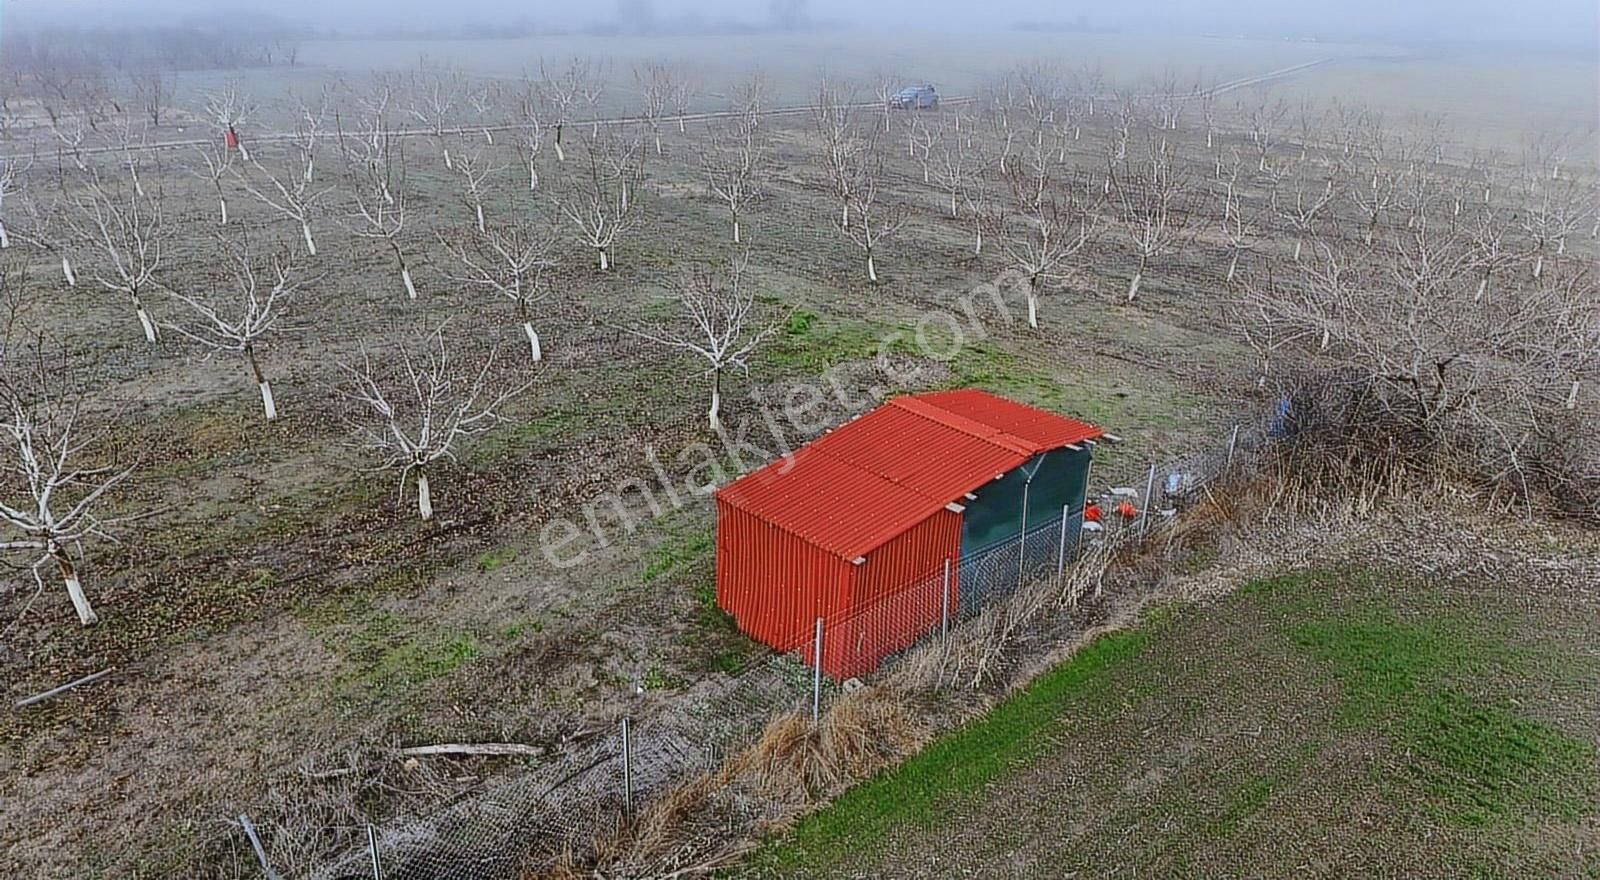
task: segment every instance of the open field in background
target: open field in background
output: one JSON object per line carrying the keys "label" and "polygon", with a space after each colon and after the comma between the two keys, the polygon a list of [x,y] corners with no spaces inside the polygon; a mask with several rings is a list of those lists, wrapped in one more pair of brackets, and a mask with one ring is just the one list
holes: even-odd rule
{"label": "open field in background", "polygon": [[573,56],[610,59],[616,76],[627,86],[632,64],[662,59],[686,63],[705,72],[705,80],[720,87],[758,69],[767,72],[779,101],[807,100],[818,72],[859,79],[870,90],[881,72],[897,75],[911,82],[932,81],[949,94],[966,94],[1024,61],[1048,61],[1072,67],[1098,67],[1109,81],[1130,83],[1170,71],[1184,79],[1219,82],[1323,58],[1390,54],[1396,50],[1375,46],[1235,40],[1217,38],[1013,33],[958,34],[906,31],[891,33],[827,31],[801,34],[757,34],[732,36],[601,37],[571,36],[484,41],[312,41],[302,51],[304,63],[344,69],[396,70],[413,67],[421,57],[460,65],[476,73],[511,76],[537,71],[540,59],[556,65]]}
{"label": "open field in background", "polygon": [[1111,85],[1131,87],[1172,73],[1181,82],[1215,84],[1326,58],[1333,62],[1268,86],[1247,88],[1229,96],[1248,103],[1264,91],[1297,101],[1361,103],[1399,119],[1414,114],[1444,114],[1455,127],[1457,139],[1469,146],[1515,151],[1529,131],[1557,131],[1582,139],[1596,130],[1600,117],[1600,89],[1595,59],[1467,46],[1418,51],[1401,46],[1162,36],[1003,33],[981,34],[824,32],[815,34],[642,38],[559,37],[485,41],[316,41],[306,45],[302,63],[355,73],[409,69],[424,57],[484,75],[514,77],[537,70],[541,59],[556,66],[571,56],[610,58],[615,89],[632,91],[632,65],[662,59],[685,63],[700,71],[708,91],[720,91],[755,68],[767,72],[777,101],[798,104],[810,99],[818,72],[860,79],[866,101],[879,76],[887,72],[909,82],[932,81],[946,94],[968,95],[1020,63],[1047,62],[1070,68],[1097,68]]}
{"label": "open field in background", "polygon": [[[430,137],[407,140],[417,303],[408,302],[388,255],[341,230],[336,202],[317,220],[316,280],[290,308],[295,328],[274,340],[262,358],[285,416],[265,427],[245,365],[167,337],[152,350],[123,300],[61,285],[52,260],[33,252],[28,318],[48,323],[87,368],[88,411],[123,420],[115,453],[144,461],[121,506],[157,515],[126,530],[126,544],[93,548],[85,580],[104,622],[80,632],[58,587],[28,605],[31,586],[0,601],[0,657],[12,698],[115,664],[114,678],[33,710],[0,715],[0,868],[25,877],[189,876],[238,845],[230,819],[243,811],[281,821],[310,800],[302,772],[378,763],[372,783],[314,819],[332,824],[398,820],[521,769],[521,761],[452,762],[446,771],[403,771],[392,745],[484,740],[542,744],[552,756],[630,713],[649,713],[693,682],[764,654],[710,608],[712,515],[703,501],[596,548],[585,566],[559,571],[543,557],[539,528],[647,469],[644,446],[672,451],[707,437],[702,367],[630,336],[622,329],[668,313],[673,274],[690,261],[728,256],[726,213],[706,195],[697,161],[708,145],[704,126],[667,127],[665,158],[648,157],[644,224],[617,245],[608,275],[564,228],[556,297],[537,318],[547,359],[532,367],[509,304],[455,283],[434,232],[457,233],[472,221]],[[1342,666],[1371,659],[1315,655],[1281,617],[1288,604],[1343,627],[1350,615],[1399,632],[1430,608],[1447,607],[1491,643],[1462,640],[1460,656],[1495,668],[1480,689],[1436,674],[1458,656],[1418,658],[1416,684],[1431,699],[1464,698],[1574,761],[1600,710],[1580,696],[1520,697],[1541,676],[1597,675],[1580,652],[1594,643],[1579,614],[1493,620],[1487,595],[1430,584],[1415,597],[1363,594],[1370,581],[1306,577],[1141,629],[1093,674],[1096,720],[1063,733],[1075,748],[1030,750],[1041,822],[1095,800],[1115,815],[1064,835],[1084,846],[1038,855],[1041,872],[1078,865],[1099,846],[1129,852],[1119,826],[1161,830],[1186,790],[1203,792],[1179,824],[1197,866],[1246,869],[1275,843],[1256,834],[1315,774],[1396,763],[1375,739],[1417,719],[1373,717],[1368,727],[1334,725]],[[1278,87],[1423,105],[1449,95],[1462,139],[1494,117],[1514,147],[1513,126],[1576,118],[1586,87],[1555,61],[1562,85],[1498,77],[1494,100],[1526,111],[1512,118],[1462,90],[1489,74],[1453,61],[1370,61],[1385,48],[1068,36],[959,39],[814,35],[731,39],[311,43],[298,69],[182,75],[180,102],[236,78],[265,101],[313,91],[336,72],[359,88],[369,71],[405,69],[421,55],[496,76],[583,54],[614,58],[612,107],[630,108],[628,65],[637,58],[688,58],[724,84],[760,65],[782,101],[805,100],[819,67],[864,77],[883,67],[960,92],[1030,56],[1103,66],[1109,78],[1206,69],[1219,80],[1335,54],[1347,60]],[[923,371],[914,387],[978,386],[1104,425],[1128,440],[1096,458],[1096,485],[1137,483],[1148,464],[1217,445],[1235,423],[1270,407],[1225,308],[1227,252],[1214,235],[1152,267],[1136,304],[1121,301],[1133,261],[1121,236],[1107,231],[1080,260],[1088,269],[1042,299],[1040,330],[1028,330],[1018,300],[947,362],[892,351]],[[829,226],[836,209],[813,164],[820,147],[807,117],[773,119],[775,161],[767,198],[745,220],[751,282],[782,330],[745,376],[726,382],[726,420],[755,415],[750,391],[773,392],[843,365],[849,391],[864,400],[880,340],[998,274],[1004,262],[994,241],[980,255],[891,135],[891,199],[912,213],[911,225],[877,259],[883,285],[866,285],[860,252]],[[334,363],[450,319],[466,362],[501,347],[500,375],[536,381],[497,428],[434,479],[439,522],[424,528],[393,475],[364,475],[343,443]],[[1175,737],[1159,687],[1181,694],[1172,711],[1205,728],[1248,720],[1217,716],[1212,673],[1246,706],[1293,728],[1295,714],[1327,723],[1326,739],[1229,739],[1228,755],[1187,765],[1196,745],[1173,739],[1115,765],[1149,783],[1128,793],[1077,764],[1064,791],[1045,781],[1049,756],[1081,762],[1154,726]],[[164,279],[177,288],[214,284],[214,200],[182,151],[155,154],[176,237]],[[508,164],[486,208],[490,219],[550,210],[586,127],[572,123],[566,166],[544,153],[545,190],[532,194],[504,138],[491,149]],[[295,243],[298,232],[236,189],[229,195],[235,226],[262,241]],[[948,847],[908,826],[881,839],[901,865]],[[1416,820],[1355,774],[1349,790],[1388,822]],[[1072,150],[1075,167],[1104,167],[1103,117]],[[1581,660],[1560,670],[1531,636],[1545,622]],[[1277,667],[1290,698],[1262,693],[1256,670]],[[1079,696],[1050,696],[1048,715],[1078,718]],[[266,130],[288,127],[287,106],[273,102],[257,123]],[[1137,846],[1129,857],[1157,870],[1181,867]],[[818,866],[839,855],[820,844],[793,864]],[[284,168],[283,145],[256,148],[267,167]],[[1251,762],[1282,769],[1282,783],[1248,775]],[[1288,240],[1262,242],[1259,258],[1281,257]],[[1557,783],[1558,802],[1594,793]],[[1206,156],[1187,155],[1200,180],[1209,182]],[[1372,91],[1402,68],[1402,89]],[[340,174],[332,148],[319,174]]]}
{"label": "open field in background", "polygon": [[986,715],[805,819],[729,876],[850,878],[1227,876],[1594,877],[1600,870],[1600,628],[1592,586],[1519,580],[1515,602],[1498,576],[1443,577],[1354,565],[1295,573],[1250,583],[1211,604],[1155,606],[1131,629],[1103,636]]}

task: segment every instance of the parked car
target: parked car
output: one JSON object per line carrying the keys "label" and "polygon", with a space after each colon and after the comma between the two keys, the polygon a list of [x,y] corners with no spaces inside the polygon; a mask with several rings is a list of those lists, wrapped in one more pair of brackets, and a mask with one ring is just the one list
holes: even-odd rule
{"label": "parked car", "polygon": [[902,89],[890,98],[889,102],[890,108],[903,109],[936,109],[939,105],[939,97],[935,89],[931,84],[917,86],[913,86]]}

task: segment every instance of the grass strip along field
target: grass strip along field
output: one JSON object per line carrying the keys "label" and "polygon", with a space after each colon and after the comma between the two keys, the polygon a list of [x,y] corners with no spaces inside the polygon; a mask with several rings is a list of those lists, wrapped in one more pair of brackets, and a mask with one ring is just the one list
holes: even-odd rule
{"label": "grass strip along field", "polygon": [[1251,584],[1210,606],[1161,606],[1131,629],[1102,636],[1009,700],[894,769],[850,791],[760,851],[744,870],[748,876],[940,877],[951,876],[1217,876],[1600,877],[1600,781],[1595,757],[1600,720],[1600,621],[1536,604],[1509,606],[1502,592],[1387,579],[1374,573],[1307,572]]}

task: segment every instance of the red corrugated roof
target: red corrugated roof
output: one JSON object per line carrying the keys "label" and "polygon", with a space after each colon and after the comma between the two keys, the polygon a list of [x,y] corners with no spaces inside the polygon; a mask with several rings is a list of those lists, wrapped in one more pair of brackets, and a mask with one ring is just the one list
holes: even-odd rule
{"label": "red corrugated roof", "polygon": [[1101,429],[976,390],[961,390],[900,397],[843,425],[794,453],[792,459],[780,459],[720,489],[718,497],[847,560],[860,557],[976,488],[1027,461],[1034,454],[1100,437]]}
{"label": "red corrugated roof", "polygon": [[929,393],[906,399],[920,401],[1021,440],[1034,452],[1058,448],[1100,438],[1105,433],[1095,426],[1051,413],[975,389],[961,389]]}

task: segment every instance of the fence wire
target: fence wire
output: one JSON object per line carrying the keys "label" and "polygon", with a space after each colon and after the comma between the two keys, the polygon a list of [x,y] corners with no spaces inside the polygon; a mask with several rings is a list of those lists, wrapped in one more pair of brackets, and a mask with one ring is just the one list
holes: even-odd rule
{"label": "fence wire", "polygon": [[988,680],[1001,681],[1077,634],[1071,614],[1039,612],[1075,604],[1085,586],[1072,580],[1080,556],[1161,531],[1171,520],[1162,509],[1202,490],[1205,483],[1266,443],[1265,430],[1230,433],[1225,445],[1149,472],[1162,478],[1147,497],[1136,497],[1137,517],[1118,516],[1113,505],[1124,496],[1090,497],[1106,514],[1088,525],[1081,508],[1026,527],[1021,533],[966,555],[861,605],[820,620],[821,656],[826,675],[817,675],[815,634],[735,674],[719,673],[695,683],[650,717],[630,719],[626,736],[619,728],[431,814],[377,828],[371,845],[351,847],[317,867],[307,880],[352,880],[376,876],[375,863],[386,880],[515,880],[541,874],[569,858],[582,859],[600,835],[653,795],[712,768],[759,736],[769,721],[789,713],[823,712],[843,689],[893,671],[902,657],[931,645],[940,682],[975,687]]}

